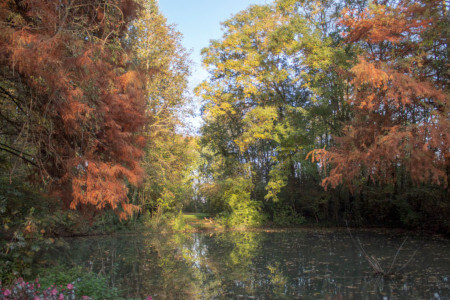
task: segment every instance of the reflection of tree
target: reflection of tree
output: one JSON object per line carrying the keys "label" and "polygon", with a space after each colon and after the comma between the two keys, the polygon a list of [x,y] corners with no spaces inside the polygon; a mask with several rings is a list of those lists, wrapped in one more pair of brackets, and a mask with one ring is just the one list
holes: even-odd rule
{"label": "reflection of tree", "polygon": [[215,267],[214,268],[222,280],[222,284],[227,291],[232,291],[236,294],[245,295],[252,295],[256,293],[257,284],[254,284],[262,280],[263,274],[258,271],[254,262],[255,258],[261,254],[263,250],[261,244],[265,237],[261,233],[253,232],[231,232],[218,235],[211,239],[208,249],[208,264]]}
{"label": "reflection of tree", "polygon": [[268,265],[267,269],[269,270],[270,274],[269,273],[269,278],[270,282],[274,288],[274,293],[280,297],[284,294],[286,286],[288,280],[286,276],[284,275],[282,270],[281,270],[279,262],[277,262],[272,265]]}
{"label": "reflection of tree", "polygon": [[210,299],[221,293],[221,280],[216,269],[210,265],[208,258],[208,246],[205,242],[206,236],[195,234],[193,235],[177,235],[178,247],[182,252],[183,258],[189,268],[189,271],[192,275],[193,281],[190,288],[191,295],[195,295],[195,298]]}
{"label": "reflection of tree", "polygon": [[[240,295],[271,299],[320,298],[352,298],[379,299],[385,296],[393,299],[432,298],[434,293],[438,293],[442,299],[449,295],[449,285],[441,275],[447,276],[448,264],[446,260],[436,261],[434,257],[444,257],[448,251],[448,243],[443,245],[435,244],[426,247],[419,252],[414,263],[417,267],[422,265],[427,267],[403,276],[388,278],[378,278],[371,276],[371,269],[363,257],[358,254],[346,233],[302,232],[279,232],[275,233],[255,232],[229,232],[216,234],[201,233],[168,235],[138,235],[77,239],[70,243],[75,246],[58,254],[60,261],[71,266],[80,265],[111,278],[111,284],[119,289],[122,297],[142,298],[151,295],[158,299],[194,299],[235,298]],[[358,235],[368,252],[390,261],[403,237],[396,238],[362,233]],[[402,251],[412,251],[420,241],[411,239],[412,245],[406,245]],[[381,240],[384,247],[379,247]],[[57,255],[49,253],[53,258]]]}
{"label": "reflection of tree", "polygon": [[158,255],[157,263],[159,272],[157,289],[165,292],[159,295],[165,298],[175,298],[181,295],[185,298],[203,298],[208,299],[224,295],[227,290],[237,290],[241,294],[250,295],[255,293],[254,284],[260,276],[253,265],[253,259],[260,251],[261,234],[251,232],[243,233],[235,232],[216,235],[194,234],[177,234],[162,243],[160,239],[154,241],[153,247],[159,245],[155,248]]}

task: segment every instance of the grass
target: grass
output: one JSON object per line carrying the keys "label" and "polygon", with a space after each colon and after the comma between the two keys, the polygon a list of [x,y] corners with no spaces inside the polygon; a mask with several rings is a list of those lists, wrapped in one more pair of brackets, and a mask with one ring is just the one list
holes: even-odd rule
{"label": "grass", "polygon": [[192,219],[201,219],[208,218],[211,216],[207,213],[184,213],[185,220]]}
{"label": "grass", "polygon": [[213,230],[222,229],[222,226],[218,224],[211,218],[209,214],[205,213],[184,213],[183,215],[184,221],[189,229],[189,225],[194,231],[202,231]]}

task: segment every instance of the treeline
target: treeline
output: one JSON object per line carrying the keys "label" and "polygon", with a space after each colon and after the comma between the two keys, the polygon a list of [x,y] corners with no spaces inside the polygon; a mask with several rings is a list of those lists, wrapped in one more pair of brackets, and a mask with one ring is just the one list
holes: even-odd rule
{"label": "treeline", "polygon": [[307,220],[320,223],[364,225],[398,226],[448,231],[450,206],[448,184],[449,167],[448,47],[448,7],[443,1],[311,1],[279,0],[270,5],[252,6],[223,23],[223,38],[213,41],[203,52],[204,62],[211,76],[196,89],[205,102],[200,142],[201,148],[199,196],[206,210],[219,216],[231,226],[255,226],[268,222],[283,226],[301,223]]}
{"label": "treeline", "polygon": [[155,224],[168,213],[183,219],[180,209],[208,212],[227,226],[296,225],[306,222],[340,224],[398,226],[449,232],[449,198],[448,89],[448,15],[446,3],[441,1],[312,1],[278,0],[268,5],[252,6],[223,23],[224,36],[203,50],[204,60],[211,76],[195,90],[204,101],[202,135],[193,138],[182,133],[190,99],[187,82],[190,73],[188,55],[181,45],[181,36],[159,11],[156,0],[54,0],[50,1],[8,0],[0,3],[0,275],[10,281],[16,276],[31,274],[36,255],[56,242],[53,237],[114,230],[137,223]]}

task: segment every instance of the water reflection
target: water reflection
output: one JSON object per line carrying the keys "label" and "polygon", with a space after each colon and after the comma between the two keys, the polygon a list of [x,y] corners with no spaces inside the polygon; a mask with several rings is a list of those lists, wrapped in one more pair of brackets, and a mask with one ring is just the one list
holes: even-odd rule
{"label": "water reflection", "polygon": [[[85,238],[70,240],[71,249],[51,254],[58,257],[61,262],[69,265],[82,265],[94,271],[108,276],[113,286],[118,288],[124,298],[143,298],[151,294],[156,299],[227,299],[231,298],[286,299],[409,299],[415,298],[445,299],[450,297],[449,277],[450,269],[449,253],[450,243],[445,239],[417,237],[408,240],[398,255],[396,267],[402,266],[418,248],[417,254],[401,275],[386,278],[373,276],[370,266],[357,250],[346,232],[300,231],[284,232],[240,232],[161,235],[156,234]],[[388,269],[404,236],[385,235],[372,232],[358,232],[357,236],[368,253],[376,257],[384,267]]]}

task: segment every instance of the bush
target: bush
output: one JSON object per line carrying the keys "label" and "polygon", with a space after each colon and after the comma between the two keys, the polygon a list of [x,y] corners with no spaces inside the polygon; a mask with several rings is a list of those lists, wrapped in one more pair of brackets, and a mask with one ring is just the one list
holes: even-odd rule
{"label": "bush", "polygon": [[175,231],[188,231],[193,229],[190,225],[186,223],[185,218],[182,211],[180,210],[176,216],[174,218],[172,224],[172,229]]}
{"label": "bush", "polygon": [[[7,287],[2,286],[2,282],[0,280],[0,300],[10,300],[14,299],[33,300],[63,300],[82,299],[86,300],[105,299],[123,299],[118,296],[118,292],[116,288],[110,288],[106,277],[89,272],[80,267],[69,268],[61,267],[45,268],[46,275],[31,282],[26,282],[20,277]],[[145,300],[152,300],[152,296],[148,296]]]}
{"label": "bush", "polygon": [[225,181],[224,201],[228,204],[230,211],[222,214],[219,219],[222,224],[228,227],[241,227],[245,228],[250,227],[255,227],[263,225],[266,221],[266,216],[262,212],[261,203],[251,199],[251,195],[250,195],[253,185],[250,178],[236,177]]}
{"label": "bush", "polygon": [[35,217],[33,206],[29,211],[29,213],[19,224],[18,220],[15,225],[15,229],[12,233],[12,238],[7,242],[0,246],[0,261],[2,265],[0,269],[0,278],[8,282],[12,282],[13,279],[22,276],[27,276],[31,275],[32,267],[37,257],[42,250],[47,250],[55,244],[55,239],[46,237],[44,235],[45,231],[42,227],[42,219]]}
{"label": "bush", "polygon": [[290,207],[285,205],[281,205],[277,207],[276,207],[274,211],[273,218],[273,225],[283,227],[288,226],[302,225],[305,221],[305,218]]}
{"label": "bush", "polygon": [[52,268],[44,269],[39,273],[44,274],[40,278],[41,286],[63,286],[69,282],[73,284],[74,288],[79,295],[87,295],[95,299],[110,299],[118,296],[117,288],[109,288],[109,281],[107,277],[90,272],[86,272],[86,270],[81,267],[76,267],[70,268],[57,266]]}
{"label": "bush", "polygon": [[[41,289],[41,286],[37,278],[34,282],[25,282],[22,278],[18,278],[9,288],[3,288],[0,281],[0,299],[5,300],[13,299],[34,300],[52,300],[77,299],[76,289],[73,283],[57,286],[53,285],[45,289]],[[90,297],[86,296],[82,296],[81,299],[93,299]]]}

